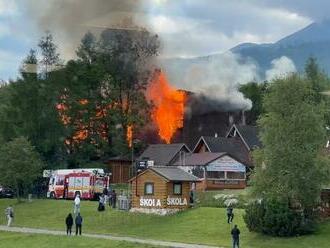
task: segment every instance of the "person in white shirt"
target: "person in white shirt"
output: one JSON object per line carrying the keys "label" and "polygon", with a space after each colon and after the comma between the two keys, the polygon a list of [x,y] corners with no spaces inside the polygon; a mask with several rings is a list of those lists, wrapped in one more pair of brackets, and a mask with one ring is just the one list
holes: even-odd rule
{"label": "person in white shirt", "polygon": [[13,206],[8,206],[5,211],[5,213],[7,220],[7,226],[10,227],[12,223],[14,216],[14,211],[12,207]]}
{"label": "person in white shirt", "polygon": [[79,212],[80,214],[80,200],[81,202],[80,197],[80,196],[81,195],[77,194],[74,200],[74,213],[76,216]]}

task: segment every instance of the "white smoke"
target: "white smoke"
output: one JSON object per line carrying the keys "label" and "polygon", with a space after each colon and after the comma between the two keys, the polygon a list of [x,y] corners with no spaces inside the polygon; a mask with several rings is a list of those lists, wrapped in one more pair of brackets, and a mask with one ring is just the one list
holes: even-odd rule
{"label": "white smoke", "polygon": [[271,81],[278,78],[282,78],[287,76],[287,75],[291,73],[296,72],[296,68],[294,62],[289,58],[285,56],[282,56],[282,57],[272,60],[271,65],[272,63],[272,67],[268,70],[267,70],[265,74],[266,78],[267,81]]}
{"label": "white smoke", "polygon": [[191,66],[187,69],[184,78],[180,81],[183,82],[180,86],[187,90],[188,90],[206,97],[205,100],[209,99],[212,103],[212,105],[217,105],[228,110],[240,109],[249,110],[252,106],[252,102],[244,97],[242,93],[238,89],[240,85],[259,79],[257,65],[250,61],[243,61],[239,55],[228,52],[218,56],[213,56]]}

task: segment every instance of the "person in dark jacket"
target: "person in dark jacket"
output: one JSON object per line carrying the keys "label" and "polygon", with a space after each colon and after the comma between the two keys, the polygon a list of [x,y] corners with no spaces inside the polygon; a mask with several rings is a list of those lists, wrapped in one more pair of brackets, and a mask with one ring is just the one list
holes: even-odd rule
{"label": "person in dark jacket", "polygon": [[115,190],[113,190],[112,193],[112,208],[116,208],[116,200],[117,196]]}
{"label": "person in dark jacket", "polygon": [[104,198],[104,202],[106,206],[108,200],[108,196],[109,192],[107,187],[104,187],[103,192]]}
{"label": "person in dark jacket", "polygon": [[237,226],[236,224],[233,229],[231,231],[232,238],[233,244],[233,248],[237,248],[235,247],[239,248],[239,239],[240,231]]}
{"label": "person in dark jacket", "polygon": [[67,229],[66,230],[68,236],[70,234],[71,236],[73,223],[73,218],[71,213],[70,212],[66,218],[65,223],[66,221],[66,227]]}
{"label": "person in dark jacket", "polygon": [[77,236],[79,231],[79,235],[81,235],[82,229],[82,225],[83,219],[81,215],[80,214],[79,212],[75,219],[76,230],[76,234]]}
{"label": "person in dark jacket", "polygon": [[233,211],[233,207],[229,206],[227,209],[227,220],[228,224],[233,222],[234,215]]}

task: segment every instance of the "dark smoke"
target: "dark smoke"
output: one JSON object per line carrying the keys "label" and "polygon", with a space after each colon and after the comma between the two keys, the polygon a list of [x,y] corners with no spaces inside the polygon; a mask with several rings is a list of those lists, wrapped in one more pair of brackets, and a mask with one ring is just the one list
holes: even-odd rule
{"label": "dark smoke", "polygon": [[47,31],[49,31],[53,33],[60,47],[62,55],[65,59],[71,58],[74,56],[74,52],[81,38],[87,31],[91,31],[97,33],[107,28],[126,27],[131,28],[141,24],[139,23],[135,24],[140,12],[141,0],[41,0],[37,1],[33,0],[24,0],[25,8],[28,13],[35,22],[39,29],[40,33]]}
{"label": "dark smoke", "polygon": [[227,112],[239,112],[243,110],[245,110],[239,102],[237,103],[224,99],[213,99],[208,96],[209,95],[202,94],[198,94],[190,93],[189,91],[186,104],[185,114],[185,118],[190,119],[192,115],[201,115],[209,113],[222,112],[220,113]]}

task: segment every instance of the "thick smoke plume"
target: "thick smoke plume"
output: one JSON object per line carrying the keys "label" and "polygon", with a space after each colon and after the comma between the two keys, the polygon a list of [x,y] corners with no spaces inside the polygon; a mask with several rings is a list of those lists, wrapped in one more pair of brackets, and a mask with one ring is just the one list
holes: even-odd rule
{"label": "thick smoke plume", "polygon": [[25,0],[25,9],[31,17],[31,19],[35,21],[40,33],[47,31],[49,31],[53,33],[58,44],[62,44],[59,47],[62,55],[65,59],[69,59],[73,57],[76,49],[83,35],[89,30],[96,33],[108,28],[125,27],[130,28],[134,27],[140,23],[133,24],[139,15],[141,0],[47,0],[41,1]]}
{"label": "thick smoke plume", "polygon": [[184,78],[177,80],[183,82],[180,86],[199,95],[199,103],[200,101],[198,112],[222,111],[249,110],[252,106],[252,102],[244,97],[243,95],[238,89],[241,84],[244,84],[258,79],[258,75],[257,66],[250,61],[243,61],[238,55],[228,52],[227,53],[217,56],[210,57],[195,64],[187,69]]}

